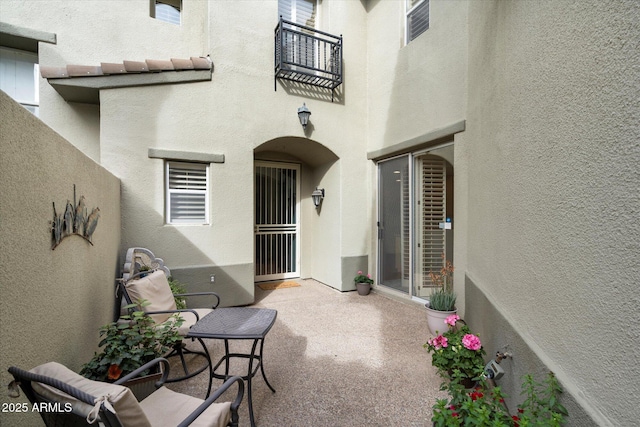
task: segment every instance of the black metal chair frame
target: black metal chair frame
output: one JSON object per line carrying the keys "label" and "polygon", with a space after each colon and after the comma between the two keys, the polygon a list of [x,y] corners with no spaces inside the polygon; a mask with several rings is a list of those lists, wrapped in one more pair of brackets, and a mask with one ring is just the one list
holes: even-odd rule
{"label": "black metal chair frame", "polygon": [[[11,367],[7,370],[12,374],[15,380],[31,403],[52,403],[34,390],[31,382],[37,382],[51,386],[83,402],[92,406],[96,404],[96,397],[82,391],[68,384],[53,378],[29,372],[16,367]],[[231,418],[227,426],[232,427],[237,427],[239,422],[238,409],[244,395],[244,383],[241,377],[235,376],[225,381],[215,392],[206,398],[201,405],[184,419],[177,427],[187,426],[194,422],[204,411],[235,383],[238,383],[238,391],[234,400],[231,404]],[[116,385],[121,385],[125,382],[135,378],[156,365],[163,364],[163,374],[161,378],[155,385],[156,389],[160,388],[167,380],[170,369],[169,362],[164,358],[157,358],[115,382]],[[54,426],[59,425],[66,426],[70,424],[70,418],[80,421],[83,417],[77,414],[60,412],[40,412],[41,417],[47,426]],[[100,422],[107,427],[123,427],[115,414],[106,409],[102,402],[99,412]]]}
{"label": "black metal chair frame", "polygon": [[[184,345],[184,340],[174,346],[171,352],[163,357],[168,359],[172,357],[179,357],[184,375],[172,378],[168,378],[165,382],[169,383],[181,381],[191,378],[199,374],[208,368],[209,370],[209,384],[206,396],[208,399],[212,384],[212,378],[213,370],[210,355],[206,346],[201,338],[190,337],[191,341],[197,340],[201,344],[203,351],[196,351],[188,349]],[[135,303],[129,296],[126,289],[126,283],[151,272],[146,271],[134,274],[126,281],[122,279],[118,280],[118,299],[124,298],[127,304],[131,304]],[[190,371],[184,356],[189,354],[202,357],[206,359],[206,364],[200,368]],[[214,292],[197,292],[193,293],[174,294],[174,296],[180,297],[203,296],[211,296],[215,297],[215,302],[211,309],[217,308],[220,302],[220,298],[218,294]],[[180,309],[164,311],[154,311],[146,312],[145,315],[162,314],[171,314],[189,312],[193,314],[198,321],[200,317],[194,309]]]}

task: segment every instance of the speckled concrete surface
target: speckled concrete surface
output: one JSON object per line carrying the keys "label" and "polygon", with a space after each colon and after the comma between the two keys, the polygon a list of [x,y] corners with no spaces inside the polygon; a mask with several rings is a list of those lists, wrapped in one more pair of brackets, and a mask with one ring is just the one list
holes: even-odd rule
{"label": "speckled concrete surface", "polygon": [[[420,306],[390,299],[375,293],[361,297],[355,292],[341,293],[313,280],[302,280],[300,287],[266,291],[256,288],[256,306],[279,310],[277,320],[264,343],[264,372],[277,393],[271,392],[259,374],[253,380],[253,404],[257,426],[430,426],[431,408],[437,397],[445,397],[439,389],[440,381],[430,363],[430,356],[422,346],[429,336],[425,314]],[[168,385],[174,390],[203,398],[206,391],[207,378],[205,372],[192,379]],[[208,340],[207,344],[215,361],[224,353],[222,341]],[[249,426],[246,394],[240,409],[240,426]],[[248,350],[244,342],[231,342],[231,352]],[[231,371],[240,374],[241,365],[234,363]],[[214,380],[214,387],[221,384],[221,380]]]}

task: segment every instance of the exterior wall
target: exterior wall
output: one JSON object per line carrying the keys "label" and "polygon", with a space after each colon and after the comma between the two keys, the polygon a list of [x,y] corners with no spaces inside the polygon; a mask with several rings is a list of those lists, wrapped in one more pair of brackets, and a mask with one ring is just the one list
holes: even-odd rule
{"label": "exterior wall", "polygon": [[[57,361],[77,370],[92,357],[99,341],[98,328],[112,319],[118,247],[120,240],[120,187],[118,179],[87,157],[4,93],[0,91],[0,181],[4,184],[0,196],[0,240],[4,244],[0,256],[1,286],[0,311],[0,384],[9,384],[11,377],[6,368],[13,366],[29,369],[46,362]],[[101,215],[93,237],[93,246],[78,236],[67,237],[52,251],[50,224],[53,216],[52,201],[61,214],[67,200],[73,200],[74,183],[77,196],[85,195],[88,210],[99,206]],[[0,416],[0,425],[29,426],[38,425],[38,414],[12,414],[2,412]],[[0,402],[18,402],[1,393]]]}
{"label": "exterior wall", "polygon": [[367,127],[369,135],[368,151],[376,150],[405,141],[464,119],[466,106],[467,58],[467,2],[439,0],[431,0],[430,11],[430,29],[408,44],[404,46],[404,1],[368,1],[368,32],[367,36],[368,66],[368,120]]}
{"label": "exterior wall", "polygon": [[[216,274],[216,286],[227,306],[253,302],[253,162],[256,157],[302,163],[302,277],[311,277],[342,290],[353,289],[351,269],[376,270],[376,165],[364,160],[367,152],[392,152],[397,145],[426,143],[421,138],[464,123],[464,131],[447,137],[455,140],[455,284],[460,312],[483,337],[489,355],[507,345],[515,355],[502,382],[510,396],[517,396],[521,373],[554,370],[566,391],[571,425],[631,425],[640,415],[632,405],[640,355],[632,342],[640,333],[636,319],[612,326],[612,313],[635,313],[638,300],[632,288],[639,276],[638,173],[638,25],[640,14],[636,1],[587,2],[457,1],[431,0],[431,29],[404,46],[404,1],[321,1],[319,29],[344,36],[345,82],[333,103],[325,92],[277,82],[273,92],[273,31],[277,18],[277,1],[186,2],[181,27],[149,19],[148,0],[96,2],[25,2],[2,0],[2,19],[8,23],[58,34],[58,44],[40,46],[41,63],[53,66],[210,55],[215,65],[212,82],[101,91],[101,107],[67,103],[43,80],[41,90],[41,116],[46,123],[122,180],[122,236],[119,253],[131,246],[148,246],[170,266],[179,281],[195,282],[193,291],[207,288],[209,274]],[[149,147],[225,155],[225,162],[212,164],[211,224],[207,226],[165,226],[163,160],[148,158]],[[295,113],[304,101],[312,112],[310,126],[303,132]],[[309,194],[317,186],[325,188],[327,195],[319,212],[313,209]],[[61,189],[58,200],[68,196],[68,189]]]}
{"label": "exterior wall", "polygon": [[[466,144],[457,142],[464,140],[464,132],[453,137],[451,133],[442,134],[441,129],[453,129],[457,132],[464,128],[467,104],[467,16],[468,2],[430,0],[430,29],[405,46],[404,37],[405,22],[404,1],[368,1],[367,37],[368,65],[368,153],[392,152],[398,147],[409,153],[412,145],[424,147],[433,138],[432,144],[455,141],[455,177],[454,187],[456,225],[454,223],[454,264],[459,271],[464,271],[466,258],[465,215],[467,210],[465,170],[466,166]],[[370,261],[373,271],[377,261],[377,196],[377,174],[375,165],[370,163],[374,196],[370,202],[372,247]],[[458,307],[464,311],[463,275],[456,275],[454,287],[459,291]],[[383,287],[377,287],[378,291],[395,293]]]}
{"label": "exterior wall", "polygon": [[[640,151],[638,126],[639,72],[639,3],[631,1],[601,2],[557,2],[486,1],[469,3],[469,104],[465,136],[469,152],[468,175],[468,230],[467,294],[487,296],[490,306],[481,301],[466,301],[466,317],[493,346],[487,349],[488,354],[513,343],[508,337],[514,333],[525,341],[530,349],[514,349],[514,378],[508,380],[519,385],[523,367],[541,362],[555,373],[565,388],[597,425],[634,426],[640,416],[634,397],[638,395],[639,355],[638,294],[640,225],[638,221]],[[508,322],[491,324],[485,319],[498,311]],[[570,417],[571,425],[583,425],[577,413]]]}
{"label": "exterior wall", "polygon": [[[295,160],[303,165],[302,224],[302,277],[313,277],[341,290],[353,289],[352,281],[342,282],[341,257],[366,256],[370,244],[368,218],[354,217],[353,212],[365,212],[370,191],[367,163],[362,161],[366,145],[366,21],[366,11],[361,2],[320,2],[318,29],[344,36],[345,83],[336,94],[335,103],[326,90],[303,89],[280,82],[274,92],[273,67],[273,38],[277,17],[277,1],[249,1],[184,2],[182,25],[177,26],[150,19],[148,0],[88,3],[48,2],[35,5],[3,0],[3,21],[57,33],[57,45],[41,46],[40,65],[95,64],[128,60],[183,58],[210,54],[215,66],[212,82],[137,88],[102,90],[100,96],[100,108],[64,102],[45,80],[41,86],[41,118],[122,180],[123,237],[120,249],[121,257],[129,246],[148,246],[172,268],[178,280],[197,279],[191,290],[207,289],[209,274],[218,274],[227,281],[216,280],[215,290],[221,293],[225,305],[247,304],[253,302],[253,161],[255,152],[266,142],[298,137],[308,150],[297,153]],[[164,220],[164,161],[147,157],[150,148],[224,154],[225,162],[211,165],[211,224],[206,226],[167,226]],[[321,211],[314,212],[309,195],[317,185],[328,191]],[[304,101],[312,112],[310,125],[304,133],[295,114]],[[312,156],[317,143],[324,149],[326,161],[320,163]],[[278,158],[290,161],[290,152],[279,148]],[[262,13],[247,13],[259,7]]]}

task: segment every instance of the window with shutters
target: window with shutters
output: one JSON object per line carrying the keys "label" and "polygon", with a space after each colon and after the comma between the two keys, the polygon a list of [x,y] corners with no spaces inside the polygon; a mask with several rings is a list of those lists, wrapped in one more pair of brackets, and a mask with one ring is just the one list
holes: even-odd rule
{"label": "window with shutters", "polygon": [[39,75],[38,54],[34,52],[23,51],[6,47],[0,48],[0,89],[37,116],[39,107]]}
{"label": "window with shutters", "polygon": [[406,42],[407,44],[429,29],[429,0],[405,0],[406,4]]}
{"label": "window with shutters", "polygon": [[278,14],[285,20],[294,22],[296,24],[308,27],[316,28],[317,5],[316,0],[278,0]]}
{"label": "window with shutters", "polygon": [[182,0],[151,0],[151,17],[159,20],[177,25],[181,25],[181,20]]}
{"label": "window with shutters", "polygon": [[167,223],[172,224],[208,224],[209,220],[208,198],[209,188],[209,166],[206,164],[194,163],[166,162],[166,211]]}

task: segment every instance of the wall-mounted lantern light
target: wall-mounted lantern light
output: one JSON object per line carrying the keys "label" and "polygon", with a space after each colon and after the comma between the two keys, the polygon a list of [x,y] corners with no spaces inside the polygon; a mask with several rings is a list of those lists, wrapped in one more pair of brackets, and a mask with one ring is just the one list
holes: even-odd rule
{"label": "wall-mounted lantern light", "polygon": [[298,108],[298,116],[303,129],[306,129],[306,127],[308,123],[309,117],[311,114],[310,110],[307,108],[305,103],[303,103],[303,106]]}
{"label": "wall-mounted lantern light", "polygon": [[316,189],[313,191],[311,195],[313,200],[314,205],[317,209],[319,207],[325,195],[325,190],[323,189],[319,189],[317,186]]}

